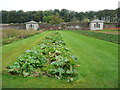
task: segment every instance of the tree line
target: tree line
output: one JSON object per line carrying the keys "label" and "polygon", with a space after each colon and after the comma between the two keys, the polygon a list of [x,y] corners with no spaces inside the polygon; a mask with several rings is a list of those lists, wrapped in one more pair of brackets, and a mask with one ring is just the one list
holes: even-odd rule
{"label": "tree line", "polygon": [[72,11],[65,9],[60,10],[58,9],[54,9],[54,10],[38,11],[28,11],[24,12],[23,10],[15,11],[16,10],[12,11],[6,11],[4,10],[0,11],[2,14],[2,23],[23,23],[33,20],[37,22],[44,23],[58,24],[62,22],[88,22],[92,20],[97,19],[104,20],[106,22],[117,22],[118,19],[117,18],[120,12],[119,11],[118,13],[119,9],[111,10],[106,10],[108,9],[98,11],[94,11],[80,12]]}

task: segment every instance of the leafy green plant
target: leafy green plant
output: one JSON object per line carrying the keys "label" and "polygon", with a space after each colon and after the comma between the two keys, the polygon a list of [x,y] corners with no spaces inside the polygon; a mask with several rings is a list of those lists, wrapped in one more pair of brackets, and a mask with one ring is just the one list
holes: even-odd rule
{"label": "leafy green plant", "polygon": [[73,81],[75,77],[76,75],[77,77],[77,73],[75,69],[77,64],[77,57],[73,55],[70,55],[68,51],[69,51],[69,49],[63,46],[65,46],[64,40],[63,42],[61,35],[57,32],[53,33],[50,34],[52,35],[45,37],[45,38],[42,43],[41,43],[37,46],[30,50],[28,50],[19,57],[17,62],[16,62],[8,67],[8,72],[15,75],[16,74],[26,76],[24,77],[31,76],[40,76],[41,74],[44,75],[52,77],[56,77],[58,79],[67,79],[68,82]]}

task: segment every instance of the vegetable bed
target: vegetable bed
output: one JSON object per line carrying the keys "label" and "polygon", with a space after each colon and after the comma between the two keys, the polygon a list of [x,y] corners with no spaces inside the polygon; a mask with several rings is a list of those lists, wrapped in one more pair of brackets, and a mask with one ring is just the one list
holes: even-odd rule
{"label": "vegetable bed", "polygon": [[107,41],[114,43],[120,44],[120,40],[117,38],[120,38],[120,35],[116,34],[112,34],[102,33],[93,32],[84,30],[71,30],[73,31],[81,34],[87,36],[99,39]]}
{"label": "vegetable bed", "polygon": [[[78,74],[76,77],[77,79],[74,81],[69,83],[64,80],[60,80],[53,77],[49,77],[45,75],[42,75],[38,77],[30,76],[23,77],[22,75],[11,75],[3,71],[2,78],[3,79],[2,84],[3,88],[117,88],[118,86],[118,44],[113,43],[98,39],[85,36],[71,31],[66,31],[62,30],[58,32],[61,34],[61,35],[66,45],[64,46],[70,49],[69,50],[70,54],[78,56],[77,57],[77,64],[80,64],[80,67],[76,67]],[[25,52],[27,50],[32,48],[33,47],[38,45],[45,36],[49,35],[50,32],[56,32],[54,31],[46,31],[42,33],[23,40],[20,40],[10,44],[6,45],[3,46],[3,54],[2,52],[3,58],[3,70],[5,70],[5,66],[6,67],[13,64],[16,60],[18,56]]]}
{"label": "vegetable bed", "polygon": [[51,33],[51,35],[46,37],[45,38],[42,43],[41,43],[37,46],[30,50],[28,50],[18,58],[18,61],[14,63],[14,64],[7,67],[8,68],[8,72],[12,75],[23,75],[25,77],[29,76],[33,76],[37,77],[43,75],[45,75],[49,77],[56,77],[58,79],[64,79],[68,81],[69,82],[73,81],[77,75],[77,70],[76,72],[75,67],[77,67],[80,65],[77,65],[77,57],[74,55],[70,55],[68,51],[70,50],[64,46],[66,45],[62,39],[61,35],[57,32],[54,33]]}

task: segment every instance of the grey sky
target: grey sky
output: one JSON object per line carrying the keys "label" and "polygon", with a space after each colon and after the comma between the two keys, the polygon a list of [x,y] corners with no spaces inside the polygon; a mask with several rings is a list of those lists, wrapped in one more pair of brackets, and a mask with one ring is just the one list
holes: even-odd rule
{"label": "grey sky", "polygon": [[120,7],[120,2],[119,0],[118,7]]}
{"label": "grey sky", "polygon": [[34,11],[43,10],[57,9],[61,9],[60,10],[64,8],[70,10],[79,11],[77,12],[83,11],[87,11],[91,10],[94,11],[108,9],[114,9],[118,8],[118,4],[119,0],[1,0],[0,3],[0,10],[18,10],[31,11],[36,10]]}

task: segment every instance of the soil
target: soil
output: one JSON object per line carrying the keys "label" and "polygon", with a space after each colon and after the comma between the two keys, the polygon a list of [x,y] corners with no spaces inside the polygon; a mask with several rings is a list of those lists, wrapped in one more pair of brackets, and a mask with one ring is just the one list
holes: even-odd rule
{"label": "soil", "polygon": [[120,34],[120,32],[115,32],[103,31],[93,31],[95,32],[102,33],[113,34]]}

